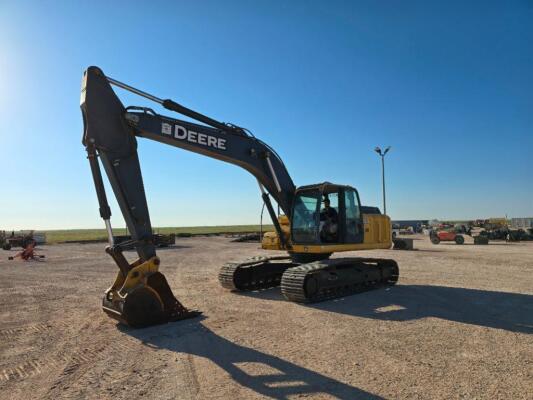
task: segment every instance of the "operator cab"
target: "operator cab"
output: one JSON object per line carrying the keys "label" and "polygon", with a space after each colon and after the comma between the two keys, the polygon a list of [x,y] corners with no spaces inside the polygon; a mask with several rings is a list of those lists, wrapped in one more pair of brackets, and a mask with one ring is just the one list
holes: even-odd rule
{"label": "operator cab", "polygon": [[294,244],[343,244],[362,243],[364,239],[364,233],[359,196],[357,190],[352,187],[324,182],[325,183],[300,187],[296,190],[292,212],[291,236]]}

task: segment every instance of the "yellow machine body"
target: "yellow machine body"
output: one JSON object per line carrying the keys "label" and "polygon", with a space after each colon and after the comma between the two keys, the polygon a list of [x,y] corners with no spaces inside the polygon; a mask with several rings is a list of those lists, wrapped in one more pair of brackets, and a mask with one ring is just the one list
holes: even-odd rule
{"label": "yellow machine body", "polygon": [[364,241],[361,243],[334,243],[312,244],[300,244],[292,242],[290,232],[290,222],[285,215],[281,215],[278,219],[287,243],[287,248],[283,247],[276,232],[268,232],[264,234],[262,241],[262,248],[268,250],[289,250],[295,253],[307,253],[316,254],[349,251],[380,249],[389,249],[392,245],[392,235],[390,218],[386,215],[380,214],[363,214],[364,236]]}

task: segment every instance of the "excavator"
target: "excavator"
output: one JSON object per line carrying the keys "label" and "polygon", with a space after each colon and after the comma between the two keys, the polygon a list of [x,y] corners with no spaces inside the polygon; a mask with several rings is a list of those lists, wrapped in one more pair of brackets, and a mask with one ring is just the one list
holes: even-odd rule
{"label": "excavator", "polygon": [[[222,287],[234,291],[259,290],[279,286],[286,300],[303,303],[316,302],[395,284],[399,276],[399,268],[394,260],[377,258],[329,257],[336,252],[390,248],[392,243],[390,219],[375,207],[362,206],[357,190],[350,186],[326,182],[296,187],[279,155],[269,146],[246,129],[233,124],[218,121],[181,105],[170,99],[162,99],[106,76],[99,67],[91,66],[83,73],[80,102],[84,126],[82,143],[86,149],[99,205],[99,211],[106,227],[109,243],[106,250],[119,268],[115,281],[104,293],[103,310],[121,323],[134,327],[141,327],[198,316],[201,312],[187,309],[176,299],[164,275],[159,271],[160,260],[156,252],[137,148],[137,137],[155,141],[236,165],[250,172],[257,180],[262,199],[275,229],[262,235],[262,249],[288,252],[286,256],[256,257],[240,262],[229,263],[221,267],[218,278]],[[131,241],[114,243],[110,209],[99,164],[102,164],[131,236]],[[114,91],[113,86],[143,97],[187,118],[183,120],[161,115],[149,107],[131,106],[125,107]],[[133,247],[139,257],[130,263],[123,254],[124,250]],[[277,213],[271,198],[278,205]]]}

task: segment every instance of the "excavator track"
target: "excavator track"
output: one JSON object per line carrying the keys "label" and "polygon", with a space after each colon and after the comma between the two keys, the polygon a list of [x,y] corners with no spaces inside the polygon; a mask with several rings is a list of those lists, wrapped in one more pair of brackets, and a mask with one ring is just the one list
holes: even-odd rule
{"label": "excavator track", "polygon": [[219,281],[224,288],[236,291],[244,291],[259,290],[279,286],[284,272],[289,268],[300,265],[292,262],[290,257],[285,256],[265,257],[260,256],[251,258],[239,263],[228,263],[223,266],[219,273]]}
{"label": "excavator track", "polygon": [[346,296],[384,286],[394,285],[397,281],[399,276],[399,269],[397,264],[394,260],[386,259],[354,258],[341,258],[320,261],[304,264],[287,269],[283,274],[281,281],[281,292],[287,300],[303,303],[317,302]]}

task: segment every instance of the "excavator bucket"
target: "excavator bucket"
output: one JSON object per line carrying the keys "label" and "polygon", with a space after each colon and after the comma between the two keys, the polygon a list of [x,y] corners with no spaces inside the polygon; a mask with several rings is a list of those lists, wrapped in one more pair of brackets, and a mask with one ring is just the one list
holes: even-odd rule
{"label": "excavator bucket", "polygon": [[185,308],[174,296],[164,275],[158,271],[159,259],[155,257],[146,262],[138,264],[134,263],[124,279],[122,271],[118,274],[113,286],[106,291],[103,301],[103,309],[108,315],[122,323],[134,327],[143,327],[195,317],[202,314],[198,311],[192,311]]}

